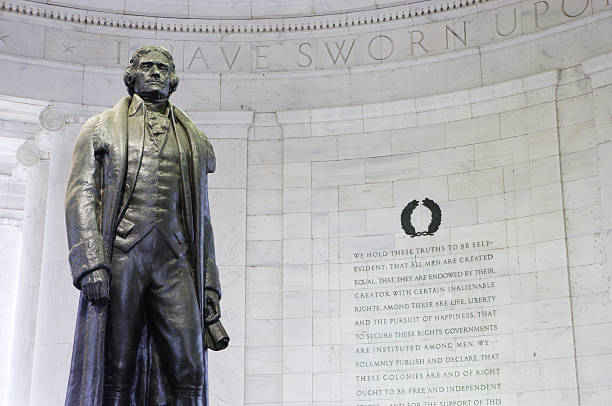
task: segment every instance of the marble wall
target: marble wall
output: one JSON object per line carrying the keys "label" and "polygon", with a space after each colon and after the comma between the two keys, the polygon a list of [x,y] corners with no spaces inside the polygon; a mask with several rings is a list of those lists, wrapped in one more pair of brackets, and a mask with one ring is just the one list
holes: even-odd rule
{"label": "marble wall", "polygon": [[[611,187],[609,162],[612,109],[611,99],[612,93],[612,72],[610,68],[610,53],[582,63],[583,70],[589,80],[583,83],[581,73],[568,75],[566,99],[558,105],[563,106],[566,119],[560,129],[565,148],[561,150],[567,172],[572,178],[571,188],[567,188],[564,194],[566,201],[572,205],[566,216],[570,273],[574,299],[573,299],[578,375],[582,398],[585,404],[606,404],[612,395],[612,390],[604,377],[610,371],[610,344],[604,338],[610,329],[610,306],[612,271],[610,257],[611,247],[609,221],[611,217],[610,196]],[[574,158],[582,155],[595,154],[587,165],[572,165]],[[590,83],[592,94],[588,91]]]}
{"label": "marble wall", "polygon": [[[257,124],[248,145],[246,359],[245,401],[249,404],[353,403],[381,399],[376,385],[362,378],[384,379],[384,375],[366,367],[382,357],[362,358],[354,354],[374,350],[376,338],[358,338],[378,328],[391,333],[419,334],[419,322],[411,329],[386,326],[393,317],[372,307],[397,301],[376,298],[423,282],[393,280],[391,267],[403,262],[360,258],[364,256],[430,247],[447,247],[444,259],[460,258],[471,251],[494,255],[492,285],[480,285],[495,303],[484,307],[496,314],[481,317],[495,327],[490,350],[500,357],[486,362],[450,360],[441,370],[463,367],[462,373],[476,374],[473,364],[497,369],[497,379],[482,380],[501,384],[484,398],[472,394],[459,397],[466,401],[494,404],[589,404],[601,404],[607,397],[608,346],[610,277],[605,256],[605,199],[600,182],[606,183],[604,149],[608,141],[596,139],[598,132],[608,134],[610,112],[604,89],[609,85],[608,55],[565,70],[548,72],[473,90],[411,100],[337,108],[256,114],[266,131],[258,134]],[[409,239],[401,229],[400,213],[410,199],[433,198],[441,207],[444,219],[436,236],[418,240]],[[355,276],[359,261],[386,267],[382,281],[374,270]],[[395,320],[421,316],[421,325],[428,312],[395,311]],[[415,212],[413,223],[423,230],[429,222],[426,212]],[[424,404],[448,397],[413,396]],[[466,304],[449,302],[450,309],[457,312]],[[390,369],[402,372],[415,370],[395,365]],[[410,259],[412,254],[399,254],[398,259]],[[440,269],[462,270],[450,264]],[[423,339],[406,340],[423,345]],[[485,272],[476,280],[488,280]],[[486,248],[475,246],[484,239]],[[436,294],[424,297],[435,301]]]}
{"label": "marble wall", "polygon": [[[253,193],[247,204],[247,256],[247,291],[246,404],[388,404],[405,399],[420,405],[460,399],[471,404],[558,404],[578,404],[564,222],[556,97],[558,75],[555,71],[487,87],[426,98],[339,108],[277,112],[284,139],[254,140],[249,146],[259,165],[251,171],[266,174],[265,194]],[[441,206],[443,221],[435,236],[411,239],[401,228],[400,214],[409,201],[429,197]],[[490,384],[484,393],[438,394],[414,392],[421,387],[447,387],[458,382],[468,385]],[[474,326],[474,322],[432,322],[426,318],[436,315],[475,317],[484,334],[447,333],[447,329]],[[485,283],[471,294],[424,293],[426,288],[460,286],[464,280]],[[451,262],[425,270],[430,259],[461,260],[475,255],[492,255],[495,259],[476,260],[469,266]],[[433,285],[424,281],[435,272],[467,272]],[[416,210],[412,220],[417,229],[428,229],[428,211]],[[413,346],[412,351],[380,354],[374,351],[395,346]],[[437,365],[419,365],[419,359],[444,358]],[[442,249],[443,255],[413,253],[430,248]],[[429,302],[439,302],[439,309],[420,309]],[[472,350],[460,347],[462,343],[486,347]],[[484,370],[495,371],[492,376],[475,377]],[[440,378],[434,374],[470,374]],[[282,197],[269,197],[282,186]],[[400,265],[410,262],[413,266],[399,272]],[[396,309],[403,304],[414,306],[408,310]],[[411,298],[398,301],[402,291]],[[270,210],[263,211],[264,197]]]}
{"label": "marble wall", "polygon": [[[610,291],[606,222],[609,215],[605,152],[609,142],[610,58],[608,53],[568,69],[551,71],[489,86],[430,97],[334,108],[255,113],[247,112],[193,113],[194,120],[210,135],[218,158],[218,172],[211,176],[210,196],[224,290],[223,312],[233,343],[227,351],[210,354],[212,404],[386,404],[406,393],[417,404],[461,400],[470,404],[596,405],[608,398],[607,370]],[[64,240],[46,240],[41,291],[54,293],[40,296],[32,395],[33,403],[54,394],[54,403],[61,404],[66,376],[44,366],[68,364],[76,293],[69,282]],[[48,208],[59,212],[48,218],[45,230],[63,230],[61,212],[68,157],[80,124],[71,124],[55,143]],[[441,208],[442,223],[433,236],[409,237],[402,228],[401,214],[409,201],[432,198]],[[417,231],[427,230],[432,215],[422,206],[415,209],[410,220]],[[418,393],[419,387],[447,388],[463,384],[461,393]],[[396,348],[381,356],[381,348]]]}

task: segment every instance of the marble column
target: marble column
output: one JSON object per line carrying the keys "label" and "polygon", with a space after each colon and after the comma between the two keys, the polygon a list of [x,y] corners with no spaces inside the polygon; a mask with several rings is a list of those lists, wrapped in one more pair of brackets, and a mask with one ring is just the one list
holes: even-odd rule
{"label": "marble column", "polygon": [[80,116],[64,114],[56,111],[50,116],[58,128],[47,140],[51,148],[51,159],[49,168],[47,198],[39,289],[36,317],[36,331],[34,341],[29,403],[19,403],[25,405],[63,405],[69,368],[78,298],[78,293],[72,284],[68,262],[68,250],[65,232],[64,209],[64,196],[73,146],[83,121]]}
{"label": "marble column", "polygon": [[[19,256],[17,255],[21,241],[21,221],[16,219],[4,217],[0,217],[0,258],[2,258],[2,270],[0,273],[0,308],[4,310],[0,314],[0,323],[3,327],[0,331],[0,364],[4,365],[8,364],[10,357],[10,345],[12,338],[12,330],[10,326],[14,325],[14,310],[16,291],[16,287],[19,265]],[[8,388],[8,381],[9,370],[3,367],[0,371],[0,405],[4,405],[4,402]]]}
{"label": "marble column", "polygon": [[279,124],[275,113],[255,113],[253,125],[249,131],[248,150],[247,215],[247,252],[246,303],[245,310],[246,320],[245,365],[245,404],[280,404],[283,399],[283,243],[283,192],[282,129]]}
{"label": "marble column", "polygon": [[43,238],[45,226],[49,165],[49,141],[51,132],[61,130],[61,127],[50,125],[45,117],[50,110],[41,115],[41,130],[35,140],[28,140],[19,148],[17,155],[21,170],[26,182],[26,191],[22,232],[22,241],[16,294],[15,317],[6,399],[6,405],[27,405],[29,401],[38,302],[42,255]]}

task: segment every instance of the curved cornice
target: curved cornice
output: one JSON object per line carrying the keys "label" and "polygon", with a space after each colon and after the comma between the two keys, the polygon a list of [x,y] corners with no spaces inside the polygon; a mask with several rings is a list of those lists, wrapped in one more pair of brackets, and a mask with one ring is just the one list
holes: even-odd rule
{"label": "curved cornice", "polygon": [[101,12],[23,1],[11,1],[1,0],[0,10],[10,13],[78,24],[127,29],[175,32],[226,33],[252,33],[321,30],[385,23],[462,8],[468,6],[487,2],[490,0],[427,0],[416,3],[354,12],[303,17],[290,17],[259,19],[241,19],[225,20],[215,19],[155,17]]}

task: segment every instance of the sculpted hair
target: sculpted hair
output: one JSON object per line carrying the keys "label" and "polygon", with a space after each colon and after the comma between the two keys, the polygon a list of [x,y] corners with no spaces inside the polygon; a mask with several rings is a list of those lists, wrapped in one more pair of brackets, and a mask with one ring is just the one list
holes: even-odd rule
{"label": "sculpted hair", "polygon": [[138,48],[135,52],[130,60],[129,64],[126,68],[123,78],[129,94],[131,97],[134,93],[134,84],[135,82],[134,73],[138,66],[141,57],[152,52],[158,52],[164,55],[170,63],[170,72],[171,74],[169,92],[169,97],[176,89],[179,82],[179,78],[175,71],[175,66],[172,55],[170,53],[167,49],[161,46],[153,45],[146,45]]}

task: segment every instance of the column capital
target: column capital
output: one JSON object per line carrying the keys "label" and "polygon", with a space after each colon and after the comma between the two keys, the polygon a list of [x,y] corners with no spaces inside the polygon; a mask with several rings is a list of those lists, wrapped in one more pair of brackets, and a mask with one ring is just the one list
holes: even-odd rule
{"label": "column capital", "polygon": [[[43,160],[42,153],[51,151],[53,140],[53,134],[61,131],[65,127],[66,115],[64,111],[56,106],[52,105],[48,105],[39,113],[39,122],[41,129],[36,135],[34,140],[35,146],[39,151],[32,149],[28,150],[38,156]],[[26,164],[22,163],[24,166],[28,166]]]}
{"label": "column capital", "polygon": [[[64,108],[50,104],[40,111],[38,118],[39,120],[40,130],[35,136],[33,140],[26,140],[18,149],[16,154],[19,164],[23,167],[28,168],[34,166],[41,160],[49,160],[51,151],[53,144],[53,135],[62,131],[67,124],[79,124],[84,122],[88,116],[68,111]],[[19,178],[23,171],[19,168],[12,173],[15,178]]]}
{"label": "column capital", "polygon": [[37,143],[33,140],[27,140],[16,150],[16,156],[19,163],[23,166],[27,168],[31,167],[35,165],[41,160],[49,160],[50,156],[49,152],[45,151],[38,147]]}
{"label": "column capital", "polygon": [[62,130],[67,125],[84,124],[91,114],[85,114],[80,110],[64,106],[48,105],[39,114],[39,121],[40,125],[45,131],[53,133]]}
{"label": "column capital", "polygon": [[39,115],[39,122],[42,128],[47,131],[53,133],[61,130],[65,125],[65,113],[55,106],[49,105],[41,111]]}

